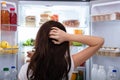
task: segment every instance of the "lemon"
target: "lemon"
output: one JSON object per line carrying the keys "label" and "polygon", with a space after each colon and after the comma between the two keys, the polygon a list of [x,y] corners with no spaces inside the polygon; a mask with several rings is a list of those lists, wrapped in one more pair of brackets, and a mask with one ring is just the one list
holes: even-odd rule
{"label": "lemon", "polygon": [[2,41],[1,44],[2,49],[3,48],[8,48],[6,47],[10,44],[6,41]]}
{"label": "lemon", "polygon": [[13,54],[17,53],[18,51],[18,45],[15,45],[11,48],[13,48]]}

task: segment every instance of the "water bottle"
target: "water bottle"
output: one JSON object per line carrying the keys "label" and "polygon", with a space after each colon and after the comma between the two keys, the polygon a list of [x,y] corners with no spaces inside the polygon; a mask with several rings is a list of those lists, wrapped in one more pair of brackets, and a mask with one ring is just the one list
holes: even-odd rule
{"label": "water bottle", "polygon": [[107,79],[106,76],[106,72],[104,68],[104,66],[100,65],[98,71],[97,75],[97,79],[95,80],[106,80]]}
{"label": "water bottle", "polygon": [[93,66],[91,72],[91,80],[96,80],[97,78],[98,66],[97,64],[93,64]]}
{"label": "water bottle", "polygon": [[4,71],[0,70],[0,80],[3,80],[3,72]]}
{"label": "water bottle", "polygon": [[16,66],[11,66],[11,80],[17,80],[17,71],[15,67]]}
{"label": "water bottle", "polygon": [[9,68],[3,68],[3,80],[10,80],[10,75]]}
{"label": "water bottle", "polygon": [[112,71],[114,68],[114,66],[109,66],[108,69],[107,76],[107,80],[110,80],[110,75]]}
{"label": "water bottle", "polygon": [[113,69],[109,76],[109,80],[117,80],[117,70],[114,69],[114,71]]}

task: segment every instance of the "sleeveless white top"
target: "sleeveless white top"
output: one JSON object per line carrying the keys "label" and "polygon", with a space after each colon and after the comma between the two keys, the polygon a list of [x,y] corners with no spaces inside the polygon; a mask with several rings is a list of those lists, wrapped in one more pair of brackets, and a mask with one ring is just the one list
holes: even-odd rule
{"label": "sleeveless white top", "polygon": [[[21,80],[28,80],[27,77],[27,70],[29,63],[25,63],[21,68],[19,74],[18,75],[18,79]],[[72,72],[74,71],[74,63],[72,57],[71,58],[71,68],[69,74],[69,80],[71,79]]]}

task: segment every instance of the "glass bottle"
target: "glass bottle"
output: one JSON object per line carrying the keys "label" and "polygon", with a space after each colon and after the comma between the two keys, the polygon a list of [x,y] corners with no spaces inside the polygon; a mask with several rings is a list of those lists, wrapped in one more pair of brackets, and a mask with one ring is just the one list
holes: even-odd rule
{"label": "glass bottle", "polygon": [[83,80],[83,72],[79,71],[77,74],[76,80]]}

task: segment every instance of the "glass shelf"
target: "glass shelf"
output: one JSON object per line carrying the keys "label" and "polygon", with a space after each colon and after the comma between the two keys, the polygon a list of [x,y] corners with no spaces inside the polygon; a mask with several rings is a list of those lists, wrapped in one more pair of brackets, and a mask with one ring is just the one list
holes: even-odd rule
{"label": "glass shelf", "polygon": [[16,26],[16,27],[20,25],[14,24],[1,24],[1,26]]}
{"label": "glass shelf", "polygon": [[1,24],[1,30],[4,31],[17,31],[17,27],[20,25],[14,24]]}
{"label": "glass shelf", "polygon": [[80,66],[76,68],[75,71],[79,71],[80,70],[85,71],[85,69],[87,68],[83,67]]}
{"label": "glass shelf", "polygon": [[120,52],[97,52],[96,55],[101,56],[105,56],[116,57],[120,57]]}
{"label": "glass shelf", "polygon": [[96,55],[101,56],[107,56],[116,57],[120,57],[120,48],[116,47],[102,47],[104,48],[100,48],[100,49],[96,54]]}
{"label": "glass shelf", "polygon": [[0,48],[0,54],[14,54],[18,53],[18,49],[20,48]]}
{"label": "glass shelf", "polygon": [[93,23],[99,23],[102,24],[100,23],[111,22],[120,22],[120,20],[108,20],[104,21],[100,21],[92,22]]}

